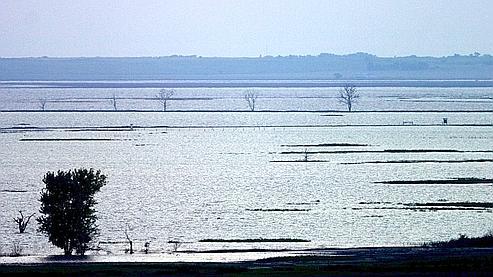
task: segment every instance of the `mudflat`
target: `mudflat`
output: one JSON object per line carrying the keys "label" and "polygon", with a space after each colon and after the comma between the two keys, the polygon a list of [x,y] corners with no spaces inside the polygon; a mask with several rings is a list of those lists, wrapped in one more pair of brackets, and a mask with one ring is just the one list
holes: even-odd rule
{"label": "mudflat", "polygon": [[[51,276],[99,276],[104,275],[123,276],[196,276],[200,275],[215,276],[323,276],[328,274],[336,276],[366,275],[377,276],[431,276],[457,274],[472,274],[476,276],[489,275],[493,274],[493,248],[470,248],[396,247],[378,247],[374,248],[314,249],[291,251],[287,250],[283,255],[276,254],[270,257],[261,259],[243,260],[234,251],[214,254],[206,253],[202,256],[195,256],[196,260],[183,258],[180,262],[180,253],[174,253],[174,261],[164,255],[141,255],[113,257],[109,259],[102,256],[92,256],[67,258],[62,256],[30,257],[6,257],[0,258],[0,274],[4,276],[29,276],[33,274]],[[272,253],[264,252],[255,252],[256,257],[268,256]],[[238,260],[231,259],[235,254]],[[247,254],[242,257],[253,257]],[[204,259],[208,255],[210,259]]]}

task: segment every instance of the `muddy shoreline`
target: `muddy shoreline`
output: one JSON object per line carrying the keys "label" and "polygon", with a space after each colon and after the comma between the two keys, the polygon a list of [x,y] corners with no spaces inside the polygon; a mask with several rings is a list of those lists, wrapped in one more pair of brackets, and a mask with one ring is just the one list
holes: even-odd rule
{"label": "muddy shoreline", "polygon": [[199,275],[218,276],[247,276],[270,275],[296,276],[303,275],[307,276],[332,274],[341,276],[356,275],[363,273],[380,276],[421,276],[425,274],[430,275],[448,275],[452,273],[488,275],[493,272],[493,248],[440,248],[418,247],[377,247],[373,248],[356,248],[334,249],[330,248],[301,250],[289,252],[278,252],[263,258],[261,253],[255,253],[256,259],[245,259],[229,260],[220,261],[224,258],[236,254],[231,252],[214,254],[204,253],[208,260],[195,260],[177,256],[183,254],[171,254],[174,259],[161,255],[133,255],[130,259],[128,255],[106,259],[101,256],[88,256],[84,258],[67,258],[62,256],[24,257],[13,258],[5,257],[0,258],[0,273],[12,276],[27,276],[34,273],[53,276],[67,276],[71,275],[84,276],[104,275],[149,276],[195,276]]}

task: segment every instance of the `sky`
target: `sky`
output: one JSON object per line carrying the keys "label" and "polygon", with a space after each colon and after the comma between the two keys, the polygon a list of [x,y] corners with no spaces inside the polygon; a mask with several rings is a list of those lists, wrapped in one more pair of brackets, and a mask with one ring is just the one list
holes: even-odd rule
{"label": "sky", "polygon": [[493,1],[487,0],[197,0],[32,0],[0,0],[0,57],[48,56],[52,57],[143,56],[193,55],[231,57],[255,57],[261,55],[316,55],[320,53],[348,54],[358,52],[364,52],[386,57],[414,55],[423,56],[444,56],[477,52],[493,55]]}

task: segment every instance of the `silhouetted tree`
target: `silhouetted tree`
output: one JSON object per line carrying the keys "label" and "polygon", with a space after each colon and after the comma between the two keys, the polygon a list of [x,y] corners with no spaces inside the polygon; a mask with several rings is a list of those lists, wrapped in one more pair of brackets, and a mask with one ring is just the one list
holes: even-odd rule
{"label": "silhouetted tree", "polygon": [[255,111],[255,108],[256,100],[258,96],[256,92],[252,90],[247,90],[244,95],[245,100],[248,102],[249,107],[251,111]]}
{"label": "silhouetted tree", "polygon": [[163,107],[163,111],[166,111],[167,109],[167,101],[174,95],[175,91],[174,89],[161,89],[159,94],[157,95],[157,99],[162,103]]}
{"label": "silhouetted tree", "polygon": [[355,86],[347,85],[345,85],[339,92],[339,102],[344,104],[347,106],[349,113],[350,111],[351,113],[353,104],[357,102],[358,98],[360,97]]}
{"label": "silhouetted tree", "polygon": [[48,102],[46,98],[40,98],[39,100],[38,98],[39,104],[39,105],[42,111],[45,111],[45,109],[47,102]]}
{"label": "silhouetted tree", "polygon": [[23,214],[21,210],[19,210],[20,216],[13,218],[14,222],[15,222],[18,224],[19,232],[23,234],[32,216],[34,216],[35,213],[34,213],[30,215],[26,218],[23,216]]}
{"label": "silhouetted tree", "polygon": [[147,254],[149,253],[150,241],[146,241],[144,244],[144,253]]}
{"label": "silhouetted tree", "polygon": [[88,247],[88,243],[97,235],[98,231],[96,224],[97,217],[94,207],[96,203],[94,196],[106,183],[106,176],[92,169],[76,169],[67,171],[47,172],[43,179],[45,186],[42,190],[40,200],[41,204],[40,211],[41,215],[37,220],[40,225],[38,231],[47,234],[50,241],[56,246],[63,249],[65,255],[71,255],[74,249],[76,253],[83,256]]}
{"label": "silhouetted tree", "polygon": [[115,111],[117,110],[117,99],[115,94],[113,94],[111,100],[111,102]]}
{"label": "silhouetted tree", "polygon": [[129,250],[128,248],[129,254],[133,254],[134,253],[133,248],[133,242],[130,237],[128,233],[129,229],[128,224],[125,229],[125,234],[127,241],[129,245]]}

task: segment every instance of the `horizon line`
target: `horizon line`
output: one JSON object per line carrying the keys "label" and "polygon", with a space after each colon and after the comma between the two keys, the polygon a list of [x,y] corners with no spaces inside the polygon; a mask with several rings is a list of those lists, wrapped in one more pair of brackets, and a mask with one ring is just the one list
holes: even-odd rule
{"label": "horizon line", "polygon": [[356,55],[362,55],[371,56],[375,58],[439,58],[462,57],[492,57],[492,54],[475,52],[468,54],[460,54],[456,53],[452,54],[439,56],[427,55],[408,55],[396,56],[398,55],[390,56],[380,56],[365,52],[357,52],[342,54],[329,53],[325,52],[316,55],[308,54],[269,55],[247,56],[205,56],[194,54],[187,55],[177,54],[159,56],[50,56],[46,55],[40,56],[0,56],[0,59],[85,59],[108,58],[116,58],[114,59],[123,58],[203,58],[208,59],[212,58],[227,59],[249,59],[270,58],[311,57],[333,56],[340,57],[344,57]]}

